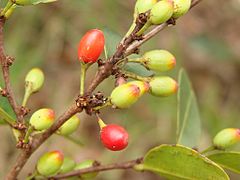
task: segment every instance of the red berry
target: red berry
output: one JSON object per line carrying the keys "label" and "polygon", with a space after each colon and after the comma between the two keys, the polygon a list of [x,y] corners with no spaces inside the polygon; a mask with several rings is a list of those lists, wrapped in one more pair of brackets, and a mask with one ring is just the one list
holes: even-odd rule
{"label": "red berry", "polygon": [[97,61],[103,50],[105,41],[103,32],[97,29],[92,29],[85,34],[80,41],[78,48],[78,54],[79,60],[85,63],[93,63]]}
{"label": "red berry", "polygon": [[111,124],[109,125],[107,125],[101,129],[101,140],[104,146],[109,149],[113,151],[118,151],[122,150],[126,148],[128,144],[128,134],[126,130],[122,127],[117,125]]}

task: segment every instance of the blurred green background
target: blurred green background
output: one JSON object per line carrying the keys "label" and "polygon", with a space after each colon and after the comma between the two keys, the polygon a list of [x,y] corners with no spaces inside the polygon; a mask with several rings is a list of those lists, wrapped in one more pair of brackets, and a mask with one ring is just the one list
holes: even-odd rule
{"label": "blurred green background", "polygon": [[[24,77],[29,70],[36,66],[42,68],[46,76],[46,81],[43,89],[32,97],[27,105],[33,112],[39,108],[47,107],[53,108],[59,116],[72,102],[79,88],[79,81],[80,65],[77,59],[77,45],[82,35],[88,30],[94,28],[107,29],[123,37],[132,21],[134,0],[121,1],[117,0],[59,0],[58,2],[30,7],[18,8],[5,26],[5,45],[7,53],[16,58],[14,65],[11,70],[11,80],[18,102],[22,100],[24,89]],[[209,1],[205,0],[178,21],[176,26],[168,28],[161,32],[153,39],[148,42],[141,48],[141,52],[154,49],[166,49],[172,52],[177,58],[178,67],[170,74],[176,78],[179,67],[184,67],[188,72],[198,99],[203,126],[200,149],[203,149],[210,145],[212,137],[222,128],[233,127],[239,127],[240,115],[240,37],[239,33],[240,23],[238,16],[240,12],[240,0],[221,0]],[[108,123],[118,123],[127,128],[131,137],[129,147],[123,152],[111,152],[103,148],[99,140],[99,130],[95,118],[81,113],[81,126],[74,136],[86,145],[81,147],[56,135],[49,139],[32,157],[22,171],[20,180],[33,170],[37,159],[43,152],[57,149],[61,150],[68,156],[72,157],[79,162],[86,159],[96,159],[103,163],[118,162],[136,158],[142,156],[150,148],[163,143],[175,143],[176,125],[176,96],[165,98],[157,98],[147,95],[129,110],[118,110],[114,111],[107,109],[103,110],[101,117]],[[0,155],[0,180],[4,176],[16,159],[17,154],[10,129],[5,126],[0,126],[0,140],[1,144]],[[130,170],[128,171],[114,171],[101,173],[96,179],[103,180],[113,180],[129,179],[148,180],[161,179],[150,173],[138,173]],[[114,85],[111,78],[98,88],[108,94]],[[11,112],[5,99],[0,96],[0,104],[6,111]],[[92,68],[88,75],[88,82],[93,78],[96,68]],[[232,179],[239,179],[239,176],[231,175]],[[2,6],[6,1],[1,1]]]}

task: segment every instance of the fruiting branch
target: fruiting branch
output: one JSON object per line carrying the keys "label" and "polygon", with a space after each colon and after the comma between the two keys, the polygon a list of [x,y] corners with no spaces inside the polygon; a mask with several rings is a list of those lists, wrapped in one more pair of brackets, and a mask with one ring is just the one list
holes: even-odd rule
{"label": "fruiting branch", "polygon": [[[168,26],[174,23],[174,21],[169,21],[157,26],[145,35],[141,36],[136,36],[136,34],[144,25],[147,21],[148,13],[144,14],[140,14],[137,20],[135,28],[132,33],[122,41],[117,48],[115,54],[106,61],[99,69],[95,77],[92,81],[90,85],[87,89],[83,96],[79,97],[80,99],[84,97],[88,97],[88,95],[92,95],[93,92],[100,83],[110,76],[116,74],[117,70],[115,66],[117,62],[123,59],[127,56],[138,51],[138,48],[145,42],[151,38],[163,29]],[[32,140],[27,149],[22,149],[20,155],[19,155],[15,164],[8,174],[7,177],[8,180],[14,180],[18,175],[29,158],[38,147],[44,142],[62,126],[69,118],[78,113],[82,112],[84,108],[87,109],[87,107],[80,105],[77,100],[77,104],[75,103],[65,112],[61,115],[51,127],[41,134],[34,136]],[[8,100],[15,112],[19,122],[23,122],[23,116],[21,113],[20,109],[15,100],[10,86],[9,75],[9,65],[7,65],[8,59],[4,54],[3,45],[3,28],[5,20],[2,16],[0,19],[0,53],[1,61]],[[59,179],[77,175],[90,172],[104,171],[114,169],[126,169],[133,168],[137,164],[141,163],[142,159],[138,159],[133,161],[123,163],[119,163],[110,165],[99,166],[85,169],[77,171],[63,175],[59,175],[54,177],[55,179]],[[192,0],[192,8],[201,1],[202,0]],[[92,108],[90,103],[89,107],[90,106]]]}
{"label": "fruiting branch", "polygon": [[78,176],[84,174],[95,172],[107,171],[117,169],[131,169],[135,166],[142,163],[143,159],[144,158],[138,158],[138,159],[130,161],[119,163],[112,164],[106,165],[101,165],[97,166],[74,171],[65,174],[54,176],[55,177],[50,177],[49,180],[51,180],[64,179],[69,177]]}

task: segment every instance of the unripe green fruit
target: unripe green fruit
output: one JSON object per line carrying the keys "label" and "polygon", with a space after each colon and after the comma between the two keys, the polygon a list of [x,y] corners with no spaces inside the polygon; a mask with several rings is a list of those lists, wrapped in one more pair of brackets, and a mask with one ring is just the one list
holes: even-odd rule
{"label": "unripe green fruit", "polygon": [[[78,170],[88,168],[93,167],[93,166],[95,162],[94,160],[88,160],[84,161],[76,165],[75,170]],[[82,174],[81,177],[83,179],[91,179],[96,177],[98,173],[97,172],[93,172],[93,173]]]}
{"label": "unripe green fruit", "polygon": [[60,173],[64,174],[65,173],[72,171],[76,166],[76,165],[75,161],[68,157],[64,157],[64,160],[59,172]]}
{"label": "unripe green fruit", "polygon": [[45,130],[49,128],[54,123],[55,115],[54,111],[52,109],[48,109],[44,108],[45,109],[41,109],[33,113],[33,114],[30,119],[29,123],[35,128],[33,129],[40,131]]}
{"label": "unripe green fruit", "polygon": [[177,82],[173,79],[169,77],[164,77],[164,76],[162,77],[154,77],[149,81],[150,87],[150,93],[155,96],[162,97],[168,96],[175,93],[177,91],[178,87]]}
{"label": "unripe green fruit", "polygon": [[150,14],[150,19],[151,23],[156,25],[161,24],[165,22],[171,18],[173,13],[174,8],[173,1],[171,0],[162,0],[158,2],[152,7]]}
{"label": "unripe green fruit", "polygon": [[57,0],[15,0],[15,3],[18,5],[24,6],[29,5],[35,5],[41,3],[48,3],[56,1]]}
{"label": "unripe green fruit", "polygon": [[240,129],[230,128],[226,128],[228,129],[224,129],[221,131],[214,137],[213,142],[214,146],[219,149],[223,149],[223,150],[232,146],[240,142]]}
{"label": "unripe green fruit", "polygon": [[59,129],[59,134],[65,135],[69,135],[76,131],[76,130],[79,126],[80,122],[80,119],[75,115],[73,116],[62,125]]}
{"label": "unripe green fruit", "polygon": [[174,9],[173,16],[171,17],[176,18],[180,18],[178,17],[182,16],[187,13],[191,6],[191,0],[173,0],[174,2]]}
{"label": "unripe green fruit", "polygon": [[137,15],[143,13],[144,13],[149,10],[153,7],[153,5],[157,3],[157,0],[137,0],[136,4],[135,5],[135,14]]}
{"label": "unripe green fruit", "polygon": [[157,71],[162,72],[170,70],[174,68],[176,64],[176,60],[174,56],[169,52],[165,50],[151,50],[153,51],[146,52],[143,56],[142,62],[146,68]]}
{"label": "unripe green fruit", "polygon": [[132,84],[138,86],[140,90],[140,96],[141,96],[145,93],[149,91],[149,84],[147,82],[139,81],[131,81],[126,84]]}
{"label": "unripe green fruit", "polygon": [[37,68],[33,68],[33,69],[29,71],[25,79],[25,85],[26,89],[27,89],[32,93],[36,92],[43,86],[44,80],[44,75],[42,71],[40,70],[42,69]]}
{"label": "unripe green fruit", "polygon": [[53,151],[51,152],[46,153],[42,156],[41,156],[37,163],[37,169],[38,173],[42,175],[47,176],[55,175],[60,169],[63,163],[64,156],[63,155],[60,151]]}
{"label": "unripe green fruit", "polygon": [[137,101],[140,96],[140,88],[137,86],[133,84],[127,84],[129,83],[125,84],[124,84],[117,87],[112,91],[110,98],[112,104],[119,108],[127,108],[129,107]]}

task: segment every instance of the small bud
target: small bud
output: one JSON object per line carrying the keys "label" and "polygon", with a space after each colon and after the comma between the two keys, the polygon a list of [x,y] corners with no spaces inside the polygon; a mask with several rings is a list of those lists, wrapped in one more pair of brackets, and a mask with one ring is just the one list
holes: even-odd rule
{"label": "small bud", "polygon": [[43,86],[44,80],[44,75],[41,69],[37,68],[32,68],[34,69],[30,70],[26,76],[25,81],[25,87],[27,91],[27,89],[32,93],[36,92]]}
{"label": "small bud", "polygon": [[[75,170],[78,170],[88,168],[93,167],[95,162],[94,160],[86,160],[76,165]],[[95,172],[91,173],[83,174],[80,176],[82,179],[92,179],[96,177],[98,173],[99,172]]]}
{"label": "small bud", "polygon": [[218,149],[223,149],[223,150],[232,146],[240,142],[240,129],[230,128],[226,128],[228,129],[224,129],[221,131],[214,137],[213,142],[214,146]]}
{"label": "small bud", "polygon": [[59,134],[64,135],[69,135],[76,131],[76,130],[79,126],[80,122],[80,119],[75,115],[73,116],[62,125],[59,129]]}
{"label": "small bud", "polygon": [[150,80],[149,85],[150,83],[150,92],[152,95],[161,97],[168,96],[177,92],[178,87],[177,82],[173,79],[169,77],[154,77]]}
{"label": "small bud", "polygon": [[65,173],[72,171],[76,166],[76,165],[75,161],[68,157],[64,157],[64,160],[59,172],[60,173],[64,174]]}
{"label": "small bud", "polygon": [[63,155],[60,151],[53,151],[51,152],[46,153],[42,156],[41,156],[37,163],[37,169],[38,173],[44,176],[48,176],[55,175],[60,169],[63,163],[64,156]]}
{"label": "small bud", "polygon": [[150,14],[150,19],[151,23],[156,25],[161,24],[169,20],[172,16],[174,8],[173,1],[171,0],[162,0],[158,2],[152,7]]}
{"label": "small bud", "polygon": [[147,12],[148,10],[152,9],[153,5],[157,3],[157,0],[137,0],[137,1],[135,5],[135,13],[136,15]]}
{"label": "small bud", "polygon": [[153,70],[157,71],[162,72],[170,70],[174,68],[176,64],[176,60],[174,56],[169,52],[165,50],[153,50],[148,52],[147,52],[143,55],[143,59],[142,62],[145,67],[151,70]]}
{"label": "small bud", "polygon": [[49,128],[54,123],[55,115],[54,111],[51,109],[41,109],[33,113],[33,115],[31,117],[29,122],[34,128],[35,129],[39,131],[45,130]]}
{"label": "small bud", "polygon": [[176,18],[180,18],[178,17],[182,16],[187,13],[191,6],[191,0],[173,0],[174,2],[174,9],[173,16],[171,17]]}
{"label": "small bud", "polygon": [[128,144],[128,136],[129,138],[127,131],[122,127],[118,125],[112,124],[104,126],[101,130],[100,135],[102,143],[107,149],[114,151],[118,151],[122,150],[126,148]]}
{"label": "small bud", "polygon": [[140,90],[138,86],[131,84],[124,84],[115,88],[112,92],[110,98],[112,104],[119,108],[127,108],[129,107],[137,101],[140,96]]}
{"label": "small bud", "polygon": [[93,29],[89,31],[88,31],[82,38],[79,44],[78,49],[78,56],[80,61],[86,63],[93,63],[97,61],[101,54],[104,49],[104,45],[105,41],[103,32],[97,29]]}
{"label": "small bud", "polygon": [[140,90],[140,96],[141,96],[145,93],[149,91],[149,87],[150,88],[148,83],[147,82],[139,81],[132,81],[128,82],[128,84],[132,84],[138,86],[138,87]]}

